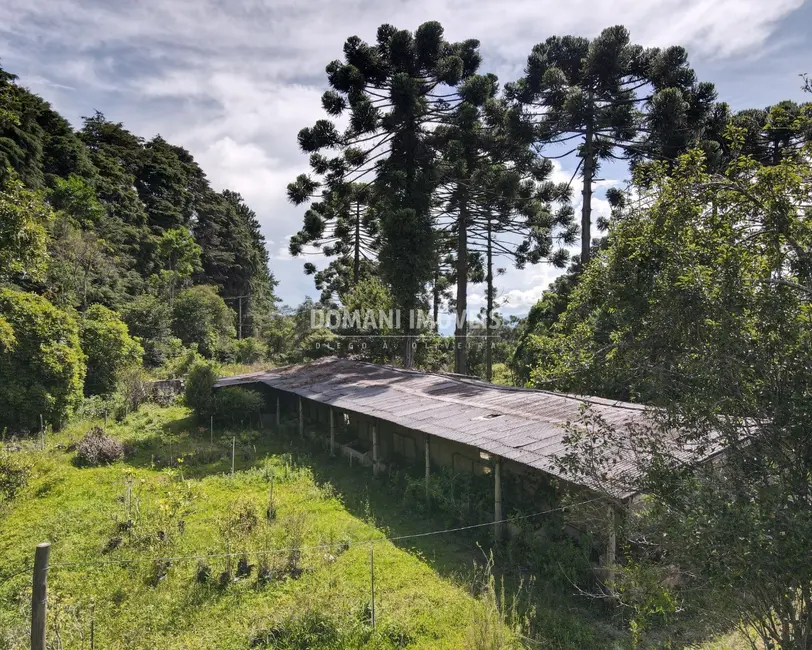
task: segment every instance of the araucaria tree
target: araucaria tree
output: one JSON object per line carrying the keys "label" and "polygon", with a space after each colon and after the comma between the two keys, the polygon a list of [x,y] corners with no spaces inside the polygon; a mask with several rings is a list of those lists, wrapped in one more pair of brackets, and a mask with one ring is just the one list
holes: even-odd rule
{"label": "araucaria tree", "polygon": [[445,122],[460,100],[455,88],[475,74],[479,65],[478,41],[446,42],[441,24],[428,21],[413,33],[387,25],[379,27],[375,46],[351,36],[344,45],[344,61],[335,61],[326,66],[330,88],[322,98],[323,107],[332,116],[339,117],[349,109],[349,125],[341,132],[331,120],[322,120],[299,133],[299,144],[310,156],[311,166],[321,183],[303,174],[288,187],[289,197],[296,205],[307,201],[320,186],[338,200],[351,192],[352,183],[361,182],[375,185],[373,209],[380,215],[381,243],[379,258],[381,275],[390,287],[396,306],[402,312],[401,328],[405,335],[404,363],[409,366],[412,360],[411,336],[416,330],[408,315],[423,304],[425,287],[433,274],[434,252],[431,207],[432,195],[437,182],[436,155],[428,140],[434,127]]}
{"label": "araucaria tree", "polygon": [[594,40],[574,36],[552,37],[534,47],[528,59],[524,77],[507,87],[507,95],[521,107],[525,119],[535,124],[537,141],[542,145],[561,144],[565,150],[560,157],[577,152],[582,179],[581,258],[582,266],[588,263],[591,252],[591,204],[593,183],[601,161],[618,157],[634,162],[646,159],[670,159],[701,140],[704,124],[712,112],[716,94],[712,83],[697,83],[694,72],[687,64],[687,52],[680,47],[646,49],[630,42],[628,31],[622,25],[606,29]]}
{"label": "araucaria tree", "polygon": [[290,239],[289,250],[292,256],[301,256],[311,254],[304,247],[320,248],[320,252],[329,258],[334,258],[326,268],[318,270],[313,262],[305,262],[305,274],[314,275],[316,288],[322,292],[321,301],[328,304],[337,297],[342,297],[355,287],[363,279],[374,275],[377,271],[377,253],[380,248],[380,225],[376,212],[371,207],[373,187],[359,183],[352,186],[349,191],[340,195],[327,193],[321,201],[313,203],[305,214],[303,228]]}
{"label": "araucaria tree", "polygon": [[[531,148],[532,132],[515,123],[515,116],[502,100],[496,99],[496,78],[490,75],[474,77],[463,84],[459,92],[462,100],[448,124],[435,130],[436,145],[441,153],[441,183],[436,194],[439,205],[436,215],[438,231],[452,235],[455,265],[452,276],[456,283],[455,371],[467,375],[467,295],[469,282],[478,276],[487,282],[486,345],[490,349],[490,321],[495,293],[493,282],[493,257],[508,257],[517,268],[544,261],[563,266],[569,255],[564,248],[555,249],[555,243],[571,243],[578,231],[573,227],[568,185],[552,183],[549,178],[553,170],[551,161],[538,157]],[[490,364],[486,362],[486,376],[490,378]]]}

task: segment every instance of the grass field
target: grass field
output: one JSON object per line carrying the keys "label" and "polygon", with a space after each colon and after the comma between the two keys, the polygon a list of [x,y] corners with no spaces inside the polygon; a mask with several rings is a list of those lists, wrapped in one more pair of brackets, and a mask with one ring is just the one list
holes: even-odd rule
{"label": "grass field", "polygon": [[[32,468],[28,485],[13,501],[0,506],[0,649],[27,647],[32,553],[38,541],[52,542],[48,634],[54,648],[91,648],[91,634],[95,648],[471,648],[625,648],[627,636],[607,623],[608,618],[540,585],[526,584],[524,593],[535,606],[511,617],[510,598],[498,609],[500,579],[489,578],[483,568],[487,556],[472,535],[457,533],[386,541],[442,528],[441,522],[409,513],[368,471],[298,446],[294,436],[251,429],[214,435],[196,425],[185,408],[147,406],[121,423],[110,423],[107,431],[128,446],[126,459],[104,467],[79,467],[72,446],[94,423],[80,420],[47,439],[45,452],[28,441],[18,452]],[[375,628],[371,624],[370,548],[375,554]],[[236,472],[231,476],[231,439],[235,437]],[[509,559],[497,558],[497,571],[510,570]],[[532,632],[534,642],[519,638]]]}

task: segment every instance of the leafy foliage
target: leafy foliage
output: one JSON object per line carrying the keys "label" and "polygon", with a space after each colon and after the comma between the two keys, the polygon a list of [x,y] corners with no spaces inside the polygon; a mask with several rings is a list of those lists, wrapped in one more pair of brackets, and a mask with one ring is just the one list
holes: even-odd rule
{"label": "leafy foliage", "polygon": [[46,229],[53,217],[51,210],[39,194],[26,188],[20,180],[12,176],[0,190],[0,280],[8,280],[20,276],[39,279],[44,275],[47,260],[46,249]]}
{"label": "leafy foliage", "polygon": [[208,285],[200,285],[184,290],[178,294],[172,307],[172,333],[187,346],[195,345],[200,352],[209,358],[214,357],[223,349],[227,340],[234,337],[235,331],[233,322],[234,314],[218,294],[216,287]]}
{"label": "leafy foliage", "polygon": [[217,390],[214,397],[214,406],[216,415],[232,424],[237,424],[254,420],[261,411],[265,401],[263,395],[258,391],[251,389],[236,387],[227,387]]}
{"label": "leafy foliage", "polygon": [[199,416],[212,415],[215,411],[214,385],[218,378],[218,367],[214,363],[203,361],[196,364],[190,369],[185,388],[184,402],[189,407]]}
{"label": "leafy foliage", "polygon": [[5,331],[13,336],[13,343],[0,356],[0,385],[4,386],[0,394],[0,428],[7,427],[14,431],[30,431],[39,427],[41,414],[45,422],[58,429],[81,402],[86,369],[85,356],[80,347],[79,326],[73,316],[56,308],[45,299],[34,294],[0,288],[0,316],[8,325]]}
{"label": "leafy foliage", "polygon": [[[151,293],[172,304],[177,294],[191,285],[211,285],[226,298],[241,296],[245,299],[242,326],[251,334],[258,334],[275,308],[274,279],[268,267],[269,258],[256,216],[236,192],[215,192],[189,152],[158,137],[146,141],[99,113],[85,118],[78,133],[44,101],[15,83],[15,76],[0,70],[0,187],[0,282],[11,282],[47,297],[58,306],[84,311],[97,303],[124,313],[146,350],[149,365],[159,365],[170,351],[167,329],[172,319],[161,306],[150,320],[143,311]],[[200,351],[213,356],[220,348],[210,345],[212,337],[201,336]],[[194,338],[185,328],[184,337]]]}
{"label": "leafy foliage", "polygon": [[[710,174],[700,151],[685,155],[671,175],[660,166],[647,205],[627,213],[610,233],[609,248],[599,263],[586,271],[565,314],[547,337],[539,337],[539,356],[533,378],[569,390],[656,403],[665,407],[648,427],[621,432],[606,423],[587,418],[570,432],[571,450],[561,461],[568,470],[603,482],[621,447],[639,459],[639,466],[612,479],[617,488],[648,493],[646,505],[631,521],[639,540],[657,540],[656,549],[641,559],[647,563],[667,562],[679,568],[687,599],[697,583],[716,609],[755,632],[767,646],[802,647],[811,639],[808,543],[812,530],[808,480],[812,455],[807,425],[812,407],[809,366],[812,355],[812,234],[805,211],[812,177],[808,147],[796,155],[785,154],[776,165],[764,165],[750,155],[738,155],[723,175]],[[742,151],[745,133],[736,127],[729,130],[730,150]],[[719,463],[685,463],[685,459],[697,461],[725,449]]]}
{"label": "leafy foliage", "polygon": [[11,501],[27,484],[30,477],[30,467],[19,454],[6,451],[0,451],[0,503]]}
{"label": "leafy foliage", "polygon": [[80,338],[82,349],[87,358],[87,372],[85,380],[85,394],[108,395],[115,389],[116,379],[120,370],[129,365],[140,365],[144,352],[140,345],[130,336],[126,325],[115,312],[99,304],[94,304],[83,315],[80,322]]}

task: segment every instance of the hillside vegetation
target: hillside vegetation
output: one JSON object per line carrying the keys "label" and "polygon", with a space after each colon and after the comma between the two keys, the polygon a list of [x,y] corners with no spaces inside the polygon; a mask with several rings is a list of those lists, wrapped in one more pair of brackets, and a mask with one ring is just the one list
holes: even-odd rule
{"label": "hillside vegetation", "polygon": [[[386,531],[376,526],[371,511],[365,516],[352,515],[331,483],[318,479],[297,454],[285,451],[282,441],[252,428],[236,435],[236,475],[230,476],[232,435],[215,436],[194,426],[185,408],[145,407],[121,424],[111,424],[107,431],[129,448],[125,460],[98,467],[82,467],[73,445],[91,426],[80,420],[46,441],[45,452],[28,443],[14,457],[31,469],[29,484],[0,511],[0,648],[26,648],[30,597],[30,564],[37,541],[51,541],[49,638],[65,647],[89,647],[91,621],[97,648],[399,648],[474,648],[474,637],[502,639],[509,644],[510,634],[488,597],[487,582],[478,581],[485,594],[476,600],[467,586],[439,577],[424,558],[385,541]],[[371,628],[370,542],[374,543],[376,626]],[[268,518],[270,479],[274,477],[272,511]]]}

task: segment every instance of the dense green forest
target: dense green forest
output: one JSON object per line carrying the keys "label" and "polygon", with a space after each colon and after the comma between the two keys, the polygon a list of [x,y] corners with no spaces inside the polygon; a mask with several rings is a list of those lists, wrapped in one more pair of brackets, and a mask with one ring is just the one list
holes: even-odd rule
{"label": "dense green forest", "polygon": [[78,132],[45,101],[16,83],[14,75],[0,70],[0,284],[0,332],[4,353],[0,359],[0,374],[4,388],[0,397],[0,426],[14,430],[37,427],[39,414],[57,427],[79,404],[83,395],[108,395],[114,390],[117,372],[134,365],[158,368],[193,353],[225,361],[255,360],[262,354],[252,336],[267,331],[276,302],[274,277],[268,267],[268,255],[257,217],[239,194],[231,191],[215,192],[189,152],[157,136],[147,141],[98,113],[85,118]]}
{"label": "dense green forest", "polygon": [[[321,251],[328,264],[304,264],[321,297],[280,309],[258,218],[236,192],[215,192],[189,152],[157,136],[147,142],[96,112],[76,130],[40,98],[0,72],[0,430],[24,434],[46,424],[59,429],[76,410],[137,408],[147,378],[186,375],[194,365],[210,384],[218,369],[209,363],[297,362],[336,351],[376,361],[475,375],[493,381],[643,403],[657,408],[652,427],[622,434],[584,410],[582,421],[573,423],[559,468],[612,493],[645,492],[649,500],[623,521],[625,546],[611,597],[632,611],[634,640],[713,612],[718,630],[741,624],[757,647],[812,648],[812,481],[812,221],[812,104],[790,100],[733,111],[709,80],[699,80],[683,47],[645,48],[618,25],[592,38],[553,35],[532,48],[520,79],[502,83],[485,68],[477,39],[449,43],[439,22],[427,22],[413,32],[382,24],[371,44],[353,35],[326,69],[325,117],[297,134],[312,170],[288,184],[288,199],[303,210],[302,228],[289,241],[293,257]],[[500,320],[497,280],[508,264],[520,269],[544,263],[563,270],[525,319]],[[455,312],[455,336],[440,336],[435,323],[345,324],[337,329],[312,326],[312,310],[340,307],[349,310]],[[629,182],[606,191],[612,217],[596,220],[592,204],[600,169],[613,161],[628,168]],[[631,449],[640,463],[607,486],[609,471]],[[575,170],[569,183],[554,182],[554,159],[573,159]],[[485,297],[481,324],[468,319],[471,285]],[[724,465],[686,462],[722,454]]]}

